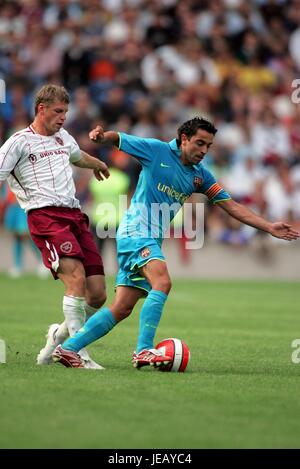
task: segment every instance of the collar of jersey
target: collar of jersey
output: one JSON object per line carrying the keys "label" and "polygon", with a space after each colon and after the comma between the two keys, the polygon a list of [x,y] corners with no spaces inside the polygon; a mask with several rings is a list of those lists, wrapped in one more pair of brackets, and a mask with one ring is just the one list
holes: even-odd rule
{"label": "collar of jersey", "polygon": [[178,157],[180,157],[181,153],[181,151],[178,147],[177,145],[177,141],[176,138],[172,140],[169,143],[169,145],[172,151],[175,152]]}
{"label": "collar of jersey", "polygon": [[[181,151],[178,147],[176,138],[169,142],[169,145],[172,151],[180,158],[181,152]],[[193,167],[195,170],[199,169],[198,165],[191,165],[193,166],[189,168],[191,169]],[[182,166],[188,171],[189,171],[183,164]]]}

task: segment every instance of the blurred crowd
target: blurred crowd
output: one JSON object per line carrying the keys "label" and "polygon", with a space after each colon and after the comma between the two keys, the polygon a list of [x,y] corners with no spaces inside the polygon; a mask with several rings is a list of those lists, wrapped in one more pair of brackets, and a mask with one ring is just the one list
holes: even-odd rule
{"label": "blurred crowd", "polygon": [[[100,150],[88,140],[88,131],[100,121],[106,129],[120,130],[144,137],[154,137],[168,141],[174,138],[181,123],[199,114],[213,120],[218,129],[214,144],[205,163],[233,197],[272,220],[283,219],[298,223],[300,216],[300,105],[292,101],[292,94],[297,97],[294,80],[300,77],[300,0],[28,0],[16,1],[2,0],[0,4],[0,78],[6,82],[6,102],[0,105],[0,143],[15,131],[28,125],[33,117],[33,96],[37,89],[46,82],[64,84],[72,98],[66,127],[84,150],[99,157]],[[221,242],[240,245],[249,244],[254,232],[228,218],[216,207],[208,207],[205,227],[208,237]],[[138,178],[140,167],[136,161],[112,148],[101,148],[101,158],[127,178],[122,180],[122,189],[132,193]],[[77,170],[76,176],[78,195],[84,206],[91,207],[95,196],[89,172]],[[298,97],[300,101],[300,80]]]}

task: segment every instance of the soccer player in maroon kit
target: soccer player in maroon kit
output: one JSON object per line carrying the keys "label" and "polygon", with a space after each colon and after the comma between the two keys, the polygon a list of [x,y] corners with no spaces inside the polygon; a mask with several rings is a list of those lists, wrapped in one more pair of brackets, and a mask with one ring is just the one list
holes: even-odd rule
{"label": "soccer player in maroon kit", "polygon": [[[109,177],[109,171],[105,163],[81,150],[74,139],[63,127],[68,109],[69,95],[64,87],[49,84],[42,87],[38,92],[35,99],[35,118],[30,126],[12,135],[0,149],[0,181],[7,180],[20,205],[27,212],[29,229],[32,239],[41,252],[45,266],[50,269],[55,279],[59,278],[65,285],[65,294],[63,300],[63,312],[66,320],[61,324],[53,324],[49,327],[46,346],[39,353],[37,363],[41,365],[52,363],[51,354],[55,347],[65,339],[68,335],[72,336],[85,323],[85,318],[90,316],[104,304],[106,297],[103,262],[88,228],[88,217],[81,211],[79,202],[76,198],[71,163],[78,167],[92,169],[98,180]],[[101,369],[102,367],[92,360],[85,349],[80,354],[87,368]]]}

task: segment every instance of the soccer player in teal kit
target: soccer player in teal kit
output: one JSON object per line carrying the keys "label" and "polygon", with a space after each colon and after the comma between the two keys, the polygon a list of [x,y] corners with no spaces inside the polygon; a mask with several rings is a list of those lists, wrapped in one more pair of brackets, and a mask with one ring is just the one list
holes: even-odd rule
{"label": "soccer player in teal kit", "polygon": [[[197,117],[182,124],[178,130],[178,138],[168,143],[156,139],[142,138],[112,131],[104,132],[100,125],[90,132],[90,139],[95,142],[116,145],[121,150],[137,158],[143,166],[137,187],[129,208],[124,216],[117,233],[117,246],[119,269],[116,281],[116,294],[112,304],[108,307],[104,307],[94,314],[75,335],[56,348],[52,356],[54,361],[60,362],[65,366],[81,368],[85,366],[78,353],[82,348],[106,334],[119,322],[130,314],[139,299],[146,296],[140,315],[138,341],[132,360],[134,366],[138,368],[149,364],[157,367],[170,361],[170,357],[164,356],[153,347],[154,338],[168,294],[171,288],[171,282],[165,260],[161,248],[164,232],[172,219],[188,197],[194,192],[204,193],[212,203],[216,203],[233,217],[244,223],[269,233],[276,237],[287,240],[297,239],[300,234],[284,222],[271,223],[233,200],[217,182],[211,173],[202,166],[201,162],[212,143],[217,130],[212,123],[202,118]],[[155,204],[162,208],[161,212],[153,209]]]}

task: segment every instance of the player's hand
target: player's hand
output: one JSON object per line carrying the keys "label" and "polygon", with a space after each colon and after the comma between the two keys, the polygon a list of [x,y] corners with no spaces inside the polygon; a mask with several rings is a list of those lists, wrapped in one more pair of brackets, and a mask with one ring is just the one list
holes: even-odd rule
{"label": "player's hand", "polygon": [[298,239],[300,235],[298,231],[294,230],[292,226],[284,222],[276,222],[271,225],[270,234],[271,234],[275,237],[289,241]]}
{"label": "player's hand", "polygon": [[99,125],[97,125],[94,129],[89,132],[89,136],[90,140],[96,143],[100,143],[103,141],[104,137],[104,129]]}
{"label": "player's hand", "polygon": [[99,164],[98,168],[94,170],[94,174],[97,179],[97,180],[101,181],[105,178],[103,177],[108,178],[110,175],[107,165],[104,162],[100,161],[99,160]]}

